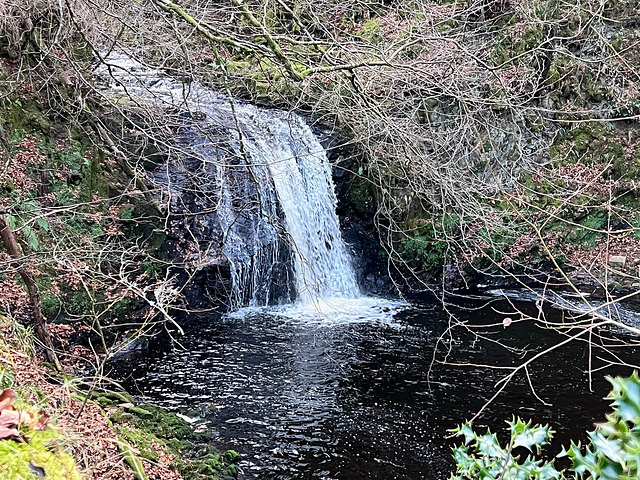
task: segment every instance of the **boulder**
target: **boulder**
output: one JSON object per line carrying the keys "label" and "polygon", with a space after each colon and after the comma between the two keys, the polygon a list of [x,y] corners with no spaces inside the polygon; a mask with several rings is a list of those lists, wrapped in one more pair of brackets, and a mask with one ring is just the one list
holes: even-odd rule
{"label": "boulder", "polygon": [[616,255],[609,255],[608,265],[613,268],[622,269],[625,267],[626,263],[626,256]]}

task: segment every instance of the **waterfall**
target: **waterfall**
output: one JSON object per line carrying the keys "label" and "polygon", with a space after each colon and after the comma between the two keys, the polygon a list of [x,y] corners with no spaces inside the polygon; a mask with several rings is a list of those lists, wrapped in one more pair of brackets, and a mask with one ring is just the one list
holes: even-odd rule
{"label": "waterfall", "polygon": [[317,303],[326,299],[352,299],[360,296],[350,256],[342,238],[336,213],[336,200],[329,161],[323,147],[304,120],[294,113],[261,108],[229,99],[195,83],[185,86],[120,54],[109,56],[110,74],[117,81],[108,88],[112,91],[124,90],[171,111],[178,111],[176,145],[165,164],[155,172],[155,181],[166,189],[171,200],[171,209],[178,214],[186,213],[188,232],[198,243],[185,238],[185,257],[200,269],[227,263],[231,279],[230,300],[232,307],[259,306],[297,302],[304,305]]}
{"label": "waterfall", "polygon": [[318,299],[337,298],[356,298],[359,294],[356,278],[346,246],[343,242],[336,213],[336,200],[330,165],[325,151],[307,124],[295,114],[262,110],[254,118],[248,130],[253,133],[245,142],[253,159],[267,164],[284,216],[284,224],[293,254],[295,269],[295,283],[299,301],[303,303],[315,303]]}

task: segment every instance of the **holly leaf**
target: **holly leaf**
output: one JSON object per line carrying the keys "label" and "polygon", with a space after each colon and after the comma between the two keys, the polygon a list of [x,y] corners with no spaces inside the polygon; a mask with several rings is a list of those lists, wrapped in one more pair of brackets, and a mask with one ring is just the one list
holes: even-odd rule
{"label": "holly leaf", "polygon": [[583,456],[579,442],[577,445],[572,442],[571,447],[568,451],[562,453],[560,456],[566,455],[570,458],[573,464],[572,470],[575,471],[582,479],[587,472],[593,477],[598,478],[601,472],[598,464],[598,460],[595,454],[590,451],[588,447],[585,449],[585,453]]}
{"label": "holly leaf", "polygon": [[521,446],[527,449],[532,453],[535,449],[538,454],[542,446],[548,444],[553,435],[553,432],[548,425],[542,426],[537,424],[531,427],[531,420],[527,424],[519,418],[516,421],[508,422],[511,428],[511,432],[513,440],[513,446],[517,447]]}
{"label": "holly leaf", "polygon": [[622,420],[630,422],[636,425],[640,424],[640,378],[635,370],[630,378],[623,378],[619,377],[615,378],[607,377],[607,380],[612,384],[613,388],[612,393],[606,398],[614,400],[612,404],[615,413],[619,415]]}

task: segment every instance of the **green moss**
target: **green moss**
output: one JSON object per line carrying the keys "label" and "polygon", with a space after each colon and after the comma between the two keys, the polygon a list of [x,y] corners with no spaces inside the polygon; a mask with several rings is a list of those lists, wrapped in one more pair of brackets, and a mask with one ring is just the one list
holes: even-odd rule
{"label": "green moss", "polygon": [[372,190],[370,183],[363,179],[356,177],[349,185],[349,197],[355,211],[359,213],[364,214],[369,211],[375,202]]}
{"label": "green moss", "polygon": [[209,454],[195,462],[185,463],[179,466],[180,471],[186,480],[204,480],[208,479],[223,480],[231,480],[236,478],[238,472],[236,463],[239,459],[239,455],[234,451],[230,450],[221,455],[219,454]]}
{"label": "green moss", "polygon": [[571,136],[573,141],[573,145],[575,149],[578,153],[582,153],[586,152],[594,139],[598,138],[590,127],[587,126],[583,126],[575,129],[571,132]]}
{"label": "green moss", "polygon": [[82,391],[82,393],[85,397],[87,396],[98,404],[103,407],[111,406],[115,406],[119,404],[133,404],[134,400],[132,396],[125,392],[95,392]]}
{"label": "green moss", "polygon": [[149,480],[144,469],[144,467],[138,456],[138,454],[133,447],[126,442],[121,440],[118,444],[120,452],[125,462],[131,469],[136,480]]}
{"label": "green moss", "polygon": [[209,444],[210,436],[205,433],[195,433],[189,424],[174,414],[158,407],[147,405],[135,406],[131,404],[124,404],[112,415],[111,420],[118,425],[118,430],[124,445],[133,445],[139,453],[130,452],[131,462],[135,465],[135,458],[139,457],[151,461],[156,461],[158,455],[152,444],[161,444],[170,452],[177,456],[175,466],[182,474],[186,480],[231,480],[237,476],[237,469],[236,464],[240,457],[238,453],[232,450],[222,453],[218,452],[216,448]]}
{"label": "green moss", "polygon": [[139,428],[160,438],[174,439],[179,441],[189,439],[193,433],[189,424],[180,418],[174,413],[165,410],[151,405],[143,405],[139,407],[145,412],[143,416],[130,408],[126,409],[121,409],[112,415],[112,420],[116,423],[129,423]]}
{"label": "green moss", "polygon": [[446,214],[442,215],[434,215],[429,219],[407,219],[405,231],[409,233],[399,241],[399,255],[411,265],[424,270],[430,270],[443,265],[454,253],[453,246],[450,240],[459,236],[461,218],[455,214]]}
{"label": "green moss", "polygon": [[48,320],[54,320],[59,314],[62,310],[62,305],[60,299],[55,295],[46,292],[41,295],[41,304],[42,312]]}
{"label": "green moss", "polygon": [[158,461],[158,452],[152,447],[153,443],[161,443],[159,439],[154,435],[142,429],[133,429],[122,426],[118,426],[117,429],[118,435],[128,443],[136,446],[138,450],[138,456],[147,460],[154,461]]}
{"label": "green moss", "polygon": [[49,429],[44,431],[33,432],[27,442],[21,442],[10,440],[0,441],[0,478],[7,479],[13,479],[36,480],[43,477],[36,475],[40,468],[44,472],[46,480],[81,480],[81,476],[76,467],[74,459],[64,451],[63,442],[57,431]]}
{"label": "green moss", "polygon": [[437,27],[439,31],[444,32],[448,31],[456,27],[457,23],[454,19],[450,19],[443,22],[437,23]]}
{"label": "green moss", "polygon": [[365,22],[356,32],[364,39],[371,41],[373,43],[377,43],[384,39],[383,38],[380,33],[380,26],[377,18],[373,18]]}
{"label": "green moss", "polygon": [[607,100],[612,100],[614,97],[614,93],[612,89],[608,88],[604,85],[600,84],[592,77],[588,77],[584,88],[586,100],[590,102],[598,103]]}
{"label": "green moss", "polygon": [[20,131],[32,131],[44,134],[49,134],[51,130],[52,126],[50,119],[42,112],[46,110],[37,97],[30,97],[18,96],[14,94],[4,98],[0,106],[0,120],[4,125],[6,130],[11,132]]}
{"label": "green moss", "polygon": [[594,247],[599,236],[603,235],[597,231],[604,229],[606,225],[607,216],[604,211],[598,211],[590,214],[579,223],[586,228],[576,227],[568,228],[564,225],[564,228],[568,230],[568,232],[565,238],[570,244],[578,246],[583,245]]}

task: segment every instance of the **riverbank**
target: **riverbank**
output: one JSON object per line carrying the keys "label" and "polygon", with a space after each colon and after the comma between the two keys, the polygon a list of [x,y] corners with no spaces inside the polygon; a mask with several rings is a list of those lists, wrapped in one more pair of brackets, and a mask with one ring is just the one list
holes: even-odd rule
{"label": "riverbank", "polygon": [[9,389],[17,395],[15,406],[17,411],[32,412],[42,419],[47,418],[46,425],[35,429],[23,424],[18,425],[19,433],[0,436],[0,476],[9,480],[21,478],[37,478],[42,471],[49,480],[69,480],[75,478],[87,480],[229,480],[236,477],[238,455],[232,451],[221,453],[208,444],[208,435],[195,432],[188,422],[160,408],[134,404],[132,397],[126,394],[93,390],[100,379],[74,376],[70,366],[66,365],[66,374],[55,373],[36,353],[39,349],[29,329],[4,317],[0,317],[0,389]]}

